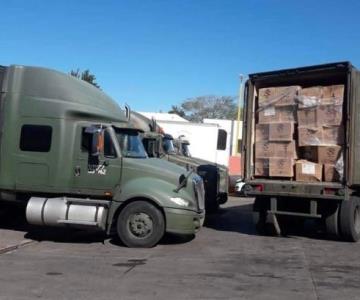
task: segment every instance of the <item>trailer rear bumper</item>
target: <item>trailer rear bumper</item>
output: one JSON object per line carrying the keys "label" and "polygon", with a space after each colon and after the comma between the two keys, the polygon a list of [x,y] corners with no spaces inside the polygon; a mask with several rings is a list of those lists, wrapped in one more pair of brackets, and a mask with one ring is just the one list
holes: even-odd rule
{"label": "trailer rear bumper", "polygon": [[285,197],[296,198],[336,200],[336,201],[343,200],[346,196],[346,188],[344,185],[336,183],[308,183],[287,181],[269,180],[253,180],[251,181],[247,181],[243,188],[244,194],[249,197]]}

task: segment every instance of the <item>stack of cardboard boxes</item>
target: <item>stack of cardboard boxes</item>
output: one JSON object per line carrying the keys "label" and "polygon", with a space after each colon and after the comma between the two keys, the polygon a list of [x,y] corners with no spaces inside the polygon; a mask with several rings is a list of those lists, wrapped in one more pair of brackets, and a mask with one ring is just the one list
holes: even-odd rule
{"label": "stack of cardboard boxes", "polygon": [[342,159],[342,147],[344,143],[343,110],[344,85],[333,85],[331,86],[320,86],[305,88],[299,86],[277,87],[264,88],[259,90],[258,103],[257,107],[258,115],[255,134],[255,176],[268,177],[283,177],[294,178],[294,164],[295,166],[295,180],[300,181],[339,181],[343,165],[340,160]]}
{"label": "stack of cardboard boxes", "polygon": [[296,146],[294,138],[295,125],[296,121],[296,103],[295,98],[300,88],[299,86],[290,86],[288,87],[279,87],[260,89],[259,93],[258,110],[258,122],[256,125],[255,136],[256,140],[255,147],[255,175],[267,177],[294,177],[294,161],[297,157],[296,152]]}

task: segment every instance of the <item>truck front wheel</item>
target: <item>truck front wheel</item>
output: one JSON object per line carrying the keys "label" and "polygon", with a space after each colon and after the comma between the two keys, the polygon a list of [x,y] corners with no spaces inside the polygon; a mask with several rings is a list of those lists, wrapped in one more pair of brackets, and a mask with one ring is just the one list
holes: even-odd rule
{"label": "truck front wheel", "polygon": [[352,197],[348,200],[342,201],[340,211],[340,227],[342,236],[345,240],[355,242],[359,240],[360,236],[360,201],[359,197]]}
{"label": "truck front wheel", "polygon": [[165,231],[165,221],[162,212],[155,206],[145,201],[135,201],[124,207],[120,213],[117,220],[117,232],[120,239],[126,246],[137,248],[149,248],[155,246],[163,236]]}

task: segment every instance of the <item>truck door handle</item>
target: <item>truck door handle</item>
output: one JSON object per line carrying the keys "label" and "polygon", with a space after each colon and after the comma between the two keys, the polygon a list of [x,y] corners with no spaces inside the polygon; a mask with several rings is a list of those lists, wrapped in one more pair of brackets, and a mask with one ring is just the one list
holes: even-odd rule
{"label": "truck door handle", "polygon": [[81,172],[81,170],[80,166],[76,166],[74,170],[74,175],[76,176],[80,176]]}

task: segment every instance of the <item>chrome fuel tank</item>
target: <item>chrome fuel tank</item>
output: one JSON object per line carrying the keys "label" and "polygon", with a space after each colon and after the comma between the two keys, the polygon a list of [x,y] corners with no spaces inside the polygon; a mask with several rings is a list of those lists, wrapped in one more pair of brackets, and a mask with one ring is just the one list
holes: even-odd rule
{"label": "chrome fuel tank", "polygon": [[27,204],[26,212],[26,216],[28,223],[36,225],[64,227],[66,226],[73,227],[89,227],[91,228],[105,230],[109,204],[109,201],[92,199],[83,199],[63,197],[57,198],[50,198],[32,197]]}

